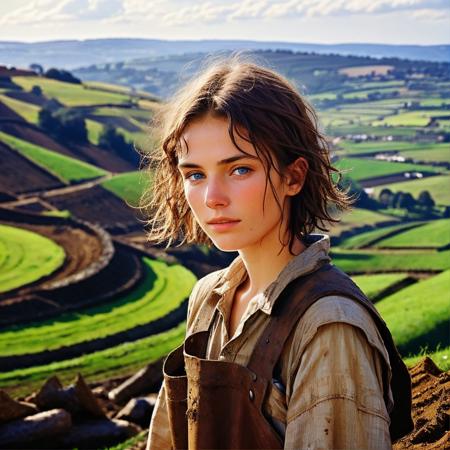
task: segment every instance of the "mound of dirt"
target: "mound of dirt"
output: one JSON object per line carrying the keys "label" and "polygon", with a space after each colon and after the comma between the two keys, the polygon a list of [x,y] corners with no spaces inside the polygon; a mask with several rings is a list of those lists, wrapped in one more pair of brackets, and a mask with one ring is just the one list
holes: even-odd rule
{"label": "mound of dirt", "polygon": [[415,428],[410,434],[394,444],[393,450],[413,449],[442,450],[440,449],[450,448],[450,371],[444,372],[438,368],[430,358],[427,357],[418,364],[410,369],[412,381],[413,417]]}

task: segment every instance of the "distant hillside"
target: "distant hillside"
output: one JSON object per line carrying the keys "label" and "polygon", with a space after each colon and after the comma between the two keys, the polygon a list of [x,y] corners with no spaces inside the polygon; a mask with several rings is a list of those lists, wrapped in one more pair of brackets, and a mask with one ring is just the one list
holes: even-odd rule
{"label": "distant hillside", "polygon": [[[450,80],[450,63],[446,62],[414,61],[396,58],[384,58],[378,59],[365,56],[339,55],[335,54],[327,55],[277,49],[279,50],[257,50],[246,53],[254,60],[278,71],[293,81],[302,92],[311,95],[336,89],[343,94],[348,91],[344,86],[346,81],[360,77],[376,80],[378,76],[383,81],[409,80],[422,83],[421,89],[429,89],[425,85],[436,86],[432,81],[435,75],[442,81]],[[83,80],[88,80],[125,85],[146,91],[163,98],[168,96],[186,79],[191,77],[209,55],[208,53],[184,53],[186,54],[136,59],[117,63],[100,63],[73,70],[74,74]],[[229,50],[217,54],[222,55],[231,54]]]}
{"label": "distant hillside", "polygon": [[367,56],[378,58],[385,57],[395,57],[416,60],[439,61],[450,61],[450,45],[438,45],[428,46],[406,45],[364,44],[316,44],[268,41],[264,42],[237,40],[205,40],[193,41],[142,39],[93,39],[91,40],[74,40],[31,43],[0,41],[0,63],[17,66],[24,67],[37,62],[45,67],[54,66],[68,69],[94,64],[119,62],[139,58],[157,57],[167,55],[177,55],[194,52],[214,52],[222,50],[245,50],[277,49],[326,54],[333,54]]}

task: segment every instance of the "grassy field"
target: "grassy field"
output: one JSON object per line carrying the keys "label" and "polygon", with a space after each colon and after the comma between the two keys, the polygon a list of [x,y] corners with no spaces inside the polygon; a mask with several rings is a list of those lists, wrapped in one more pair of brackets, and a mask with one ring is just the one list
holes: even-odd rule
{"label": "grassy field", "polygon": [[341,233],[356,227],[367,225],[377,226],[375,225],[385,222],[399,222],[398,218],[361,208],[353,208],[351,211],[341,216],[341,221],[332,227],[330,231],[331,235],[337,236]]}
{"label": "grassy field", "polygon": [[396,225],[387,227],[379,228],[366,232],[354,235],[340,242],[339,247],[346,249],[354,249],[369,246],[374,241],[381,238],[386,235],[393,232],[399,232],[404,229],[411,227],[411,223],[407,224],[403,223]]}
{"label": "grassy field", "polygon": [[423,351],[417,355],[404,358],[404,361],[407,367],[412,367],[418,363],[426,356],[430,357],[441,370],[446,371],[450,370],[450,346],[433,352]]}
{"label": "grassy field", "polygon": [[35,353],[71,345],[110,335],[142,325],[163,317],[176,308],[188,297],[196,280],[195,276],[181,265],[168,266],[165,262],[143,258],[147,272],[144,282],[127,295],[113,302],[90,308],[77,312],[64,314],[55,319],[47,320],[32,324],[18,325],[0,331],[0,355],[5,356]]}
{"label": "grassy field", "polygon": [[404,356],[419,353],[423,347],[428,346],[429,351],[435,350],[437,346],[446,347],[450,344],[450,331],[448,325],[450,318],[450,298],[448,291],[450,284],[450,271],[446,271],[410,286],[382,300],[376,304],[377,309],[387,324],[400,351]]}
{"label": "grassy field", "polygon": [[36,390],[51,376],[57,375],[64,385],[73,381],[77,373],[81,373],[89,382],[98,382],[110,378],[131,375],[146,365],[163,357],[183,342],[186,324],[182,322],[177,327],[165,332],[131,342],[126,342],[112,348],[87,354],[82,356],[45,365],[16,370],[8,372],[0,372],[0,386],[15,397],[28,394]]}
{"label": "grassy field", "polygon": [[138,206],[140,198],[144,190],[148,188],[151,181],[146,178],[148,176],[142,172],[137,172],[130,172],[117,175],[106,181],[101,183],[103,187],[121,198],[131,206]]}
{"label": "grassy field", "polygon": [[413,159],[417,161],[432,162],[445,162],[450,163],[450,146],[443,144],[437,144],[434,146],[429,146],[432,148],[424,148],[418,147],[417,149],[413,148],[410,150],[401,151],[400,155],[404,157]]}
{"label": "grassy field", "polygon": [[63,264],[65,257],[64,249],[49,239],[36,233],[24,229],[12,227],[4,225],[0,225],[0,293],[26,285],[52,273],[56,270]]}
{"label": "grassy field", "polygon": [[401,163],[382,161],[376,161],[367,159],[349,158],[342,158],[334,165],[340,170],[345,171],[346,175],[357,181],[372,178],[406,172],[442,172],[446,169],[430,166],[405,163]]}
{"label": "grassy field", "polygon": [[442,271],[450,268],[450,251],[445,251],[399,250],[394,252],[390,251],[374,250],[345,250],[335,247],[332,252],[333,262],[344,271],[348,273],[358,274],[365,273],[395,272],[408,271]]}
{"label": "grassy field", "polygon": [[0,140],[47,171],[66,183],[78,180],[91,179],[105,175],[107,172],[95,166],[58,153],[7,134],[0,131]]}
{"label": "grassy field", "polygon": [[367,296],[369,299],[373,299],[385,290],[401,281],[406,279],[408,275],[404,273],[397,273],[393,274],[385,274],[363,275],[352,276],[353,280]]}
{"label": "grassy field", "polygon": [[21,86],[26,91],[30,91],[32,87],[36,85],[41,87],[43,94],[47,97],[56,99],[66,106],[74,106],[104,104],[123,104],[129,102],[130,97],[121,93],[106,92],[101,90],[89,89],[85,88],[82,84],[76,84],[63,82],[42,77],[13,77],[13,82]]}
{"label": "grassy field", "polygon": [[432,247],[439,248],[450,244],[450,219],[434,220],[426,224],[410,230],[408,230],[394,236],[384,239],[376,244],[377,247],[392,247],[396,248],[415,247]]}
{"label": "grassy field", "polygon": [[399,151],[402,155],[405,151],[409,154],[413,155],[417,152],[423,151],[424,153],[429,151],[431,155],[437,149],[439,154],[443,151],[450,152],[448,145],[442,144],[426,144],[409,142],[393,141],[370,141],[357,143],[343,140],[339,142],[339,147],[345,150],[346,153],[354,155],[366,153],[380,153],[388,151]]}
{"label": "grassy field", "polygon": [[2,102],[27,121],[36,125],[38,122],[39,107],[32,104],[20,101],[9,97],[4,95],[0,95],[0,101]]}
{"label": "grassy field", "polygon": [[388,188],[394,192],[401,191],[411,193],[416,199],[421,191],[428,190],[435,201],[437,205],[450,205],[450,176],[446,175],[442,175],[407,181],[378,186],[374,190],[374,195],[378,197],[380,191],[385,188]]}
{"label": "grassy field", "polygon": [[412,111],[402,112],[398,114],[386,117],[382,120],[377,121],[373,122],[372,126],[384,126],[382,125],[394,126],[424,127],[428,124],[432,116],[438,116],[446,114],[443,110],[435,109],[437,110],[426,110]]}

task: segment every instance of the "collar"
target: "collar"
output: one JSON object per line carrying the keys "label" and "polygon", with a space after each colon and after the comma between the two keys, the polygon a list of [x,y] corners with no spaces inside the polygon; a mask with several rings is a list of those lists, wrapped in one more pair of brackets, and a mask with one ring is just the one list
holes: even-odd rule
{"label": "collar", "polygon": [[[290,261],[280,273],[275,281],[274,281],[267,287],[262,295],[261,303],[261,310],[270,315],[275,302],[280,295],[289,283],[300,276],[313,272],[323,265],[323,263],[331,260],[328,255],[330,246],[330,240],[328,236],[323,234],[310,234],[303,238],[303,243],[307,246],[305,250]],[[240,256],[237,256],[232,262],[228,268],[223,271],[215,287],[211,291],[220,296],[224,295],[228,290],[232,289],[242,282],[247,275],[245,266]]]}

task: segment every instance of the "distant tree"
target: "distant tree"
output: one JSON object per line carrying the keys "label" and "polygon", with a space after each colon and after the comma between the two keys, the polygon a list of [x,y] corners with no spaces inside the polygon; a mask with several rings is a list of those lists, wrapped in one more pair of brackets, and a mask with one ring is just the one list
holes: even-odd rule
{"label": "distant tree", "polygon": [[425,190],[420,192],[417,201],[419,205],[424,207],[424,208],[429,210],[433,208],[435,206],[435,202],[434,200],[429,192]]}
{"label": "distant tree", "polygon": [[40,86],[36,85],[34,85],[31,89],[31,93],[36,96],[41,97],[42,95],[42,88]]}
{"label": "distant tree", "polygon": [[71,73],[65,70],[53,68],[51,68],[45,72],[44,76],[47,78],[54,79],[60,81],[76,84],[81,84],[81,80],[72,75]]}
{"label": "distant tree", "polygon": [[31,70],[35,72],[40,76],[43,74],[44,70],[41,64],[33,63],[29,65],[30,70]]}
{"label": "distant tree", "polygon": [[104,127],[102,132],[99,138],[99,146],[112,151],[122,158],[134,164],[138,165],[140,160],[139,153],[135,150],[133,145],[127,142],[122,134],[117,132],[116,129],[109,125]]}
{"label": "distant tree", "polygon": [[412,211],[416,205],[416,201],[411,194],[407,192],[408,193],[402,193],[399,199],[398,206],[399,208],[403,208],[409,211]]}
{"label": "distant tree", "polygon": [[58,100],[54,98],[52,98],[47,101],[47,103],[46,101],[43,107],[44,108],[52,112],[55,112],[62,108],[63,108],[63,104],[58,101]]}
{"label": "distant tree", "polygon": [[443,218],[450,218],[450,206],[446,206],[443,213]]}
{"label": "distant tree", "polygon": [[379,194],[378,199],[381,205],[383,205],[385,207],[389,207],[391,204],[392,198],[394,194],[393,193],[390,189],[386,188],[383,188]]}
{"label": "distant tree", "polygon": [[46,131],[57,140],[81,143],[87,142],[87,130],[85,121],[79,112],[64,109],[64,108],[57,109],[56,111],[45,105],[40,111],[38,116],[39,126]]}

